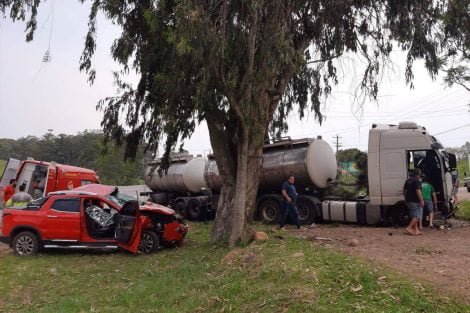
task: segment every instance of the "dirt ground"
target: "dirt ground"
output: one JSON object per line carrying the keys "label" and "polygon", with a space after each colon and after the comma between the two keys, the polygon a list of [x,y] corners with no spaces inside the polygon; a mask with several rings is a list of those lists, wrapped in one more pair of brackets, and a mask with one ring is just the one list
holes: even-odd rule
{"label": "dirt ground", "polygon": [[[343,225],[336,227],[329,225],[320,225],[302,232],[317,244],[335,249],[385,267],[414,278],[418,281],[427,283],[431,285],[444,296],[455,297],[470,305],[470,226],[469,222],[453,221],[448,221],[455,226],[446,230],[430,229],[424,229],[422,236],[411,236],[404,233],[403,229],[350,226]],[[459,188],[459,201],[470,200],[470,194],[463,188]],[[353,238],[357,240],[357,246],[352,245]]]}
{"label": "dirt ground", "polygon": [[[403,233],[403,229],[353,226],[342,225],[338,226],[326,225],[317,225],[313,228],[303,231],[298,235],[310,237],[315,244],[332,248],[387,268],[431,285],[443,295],[451,297],[455,296],[465,303],[470,304],[470,271],[469,267],[470,261],[470,223],[455,222],[452,228],[443,230],[433,229],[425,229],[422,236],[410,236]],[[0,259],[12,253],[7,245],[0,243]],[[460,201],[465,200],[470,200],[470,194],[464,188],[460,188],[458,196]],[[353,239],[357,240],[357,245],[349,245]]]}

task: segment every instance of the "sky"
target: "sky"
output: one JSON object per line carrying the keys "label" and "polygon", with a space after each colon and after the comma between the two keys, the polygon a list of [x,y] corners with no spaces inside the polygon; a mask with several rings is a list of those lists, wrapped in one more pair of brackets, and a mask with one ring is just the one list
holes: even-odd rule
{"label": "sky", "polygon": [[[115,94],[112,73],[121,68],[112,60],[109,49],[113,41],[119,34],[119,29],[102,18],[98,20],[98,46],[93,61],[98,74],[95,83],[90,86],[87,82],[85,73],[79,73],[79,62],[87,29],[88,5],[81,5],[76,1],[60,1],[50,0],[43,3],[39,10],[38,27],[33,42],[25,43],[25,23],[13,23],[8,19],[0,18],[0,138],[18,138],[32,135],[40,137],[50,130],[54,134],[76,134],[81,131],[100,129],[102,113],[96,110],[96,105],[99,100]],[[354,64],[347,63],[340,71],[342,79],[339,85],[333,88],[333,94],[323,103],[322,111],[327,119],[320,125],[311,114],[300,122],[295,112],[288,118],[289,130],[287,135],[293,138],[321,136],[333,146],[337,143],[333,136],[340,136],[338,141],[343,149],[352,148],[367,150],[368,130],[373,123],[396,124],[401,121],[410,120],[424,126],[447,147],[459,147],[470,140],[470,92],[459,86],[447,87],[440,77],[432,81],[420,63],[415,66],[415,88],[411,89],[405,84],[403,54],[396,52],[394,65],[386,72],[381,82],[378,102],[367,101],[360,107],[355,100],[354,95],[360,74]],[[196,130],[191,139],[185,142],[184,148],[195,154],[207,154],[211,150],[207,127],[202,123]],[[46,63],[42,62],[45,52],[50,51],[51,61]],[[129,78],[135,81],[136,74]]]}

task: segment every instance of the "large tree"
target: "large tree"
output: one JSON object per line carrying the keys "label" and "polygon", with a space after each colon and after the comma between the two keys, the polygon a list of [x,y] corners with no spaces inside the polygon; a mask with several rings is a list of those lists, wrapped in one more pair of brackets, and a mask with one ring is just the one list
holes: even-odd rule
{"label": "large tree", "polygon": [[[249,223],[253,215],[261,165],[263,140],[270,128],[275,133],[286,129],[286,116],[295,108],[301,119],[306,111],[312,111],[321,123],[322,117],[320,110],[321,99],[331,93],[331,85],[338,82],[337,70],[344,58],[361,60],[363,65],[359,87],[363,94],[376,98],[380,76],[394,48],[400,48],[406,52],[406,81],[412,84],[414,60],[422,58],[431,76],[435,76],[449,56],[465,53],[468,44],[468,28],[463,27],[468,19],[468,1],[456,0],[415,1],[330,0],[326,1],[298,0],[255,0],[251,1],[209,0],[187,0],[133,1],[93,0],[89,17],[89,29],[79,67],[85,71],[92,83],[96,74],[91,63],[95,48],[97,14],[102,11],[105,17],[123,29],[111,48],[113,58],[123,66],[123,73],[133,68],[141,75],[136,87],[127,84],[116,74],[119,94],[100,101],[99,108],[105,112],[102,123],[106,136],[126,145],[127,156],[135,156],[137,144],[145,140],[149,149],[156,149],[161,140],[165,140],[164,165],[168,165],[169,154],[177,143],[189,137],[198,123],[207,121],[212,146],[223,182],[223,186],[211,239],[228,241],[231,246],[251,239]],[[0,11],[9,11],[12,19],[27,20],[27,40],[31,40],[36,26],[36,14],[40,0],[0,0]],[[457,16],[452,10],[462,6],[466,9]]]}

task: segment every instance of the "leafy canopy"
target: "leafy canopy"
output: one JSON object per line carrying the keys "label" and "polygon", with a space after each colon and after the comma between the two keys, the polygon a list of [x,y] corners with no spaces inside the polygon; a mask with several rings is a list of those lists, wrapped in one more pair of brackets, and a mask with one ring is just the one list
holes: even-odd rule
{"label": "leafy canopy", "polygon": [[[99,12],[123,30],[111,48],[113,58],[122,65],[122,72],[115,74],[119,95],[104,99],[97,106],[105,112],[102,124],[106,136],[126,145],[126,156],[134,156],[140,141],[148,142],[148,149],[155,150],[165,134],[167,156],[178,141],[189,137],[199,122],[208,119],[215,121],[235,152],[241,129],[248,127],[264,135],[271,124],[271,132],[278,135],[287,128],[286,117],[296,107],[301,118],[310,109],[321,123],[323,117],[320,108],[322,99],[331,93],[331,85],[338,83],[338,68],[345,57],[359,58],[365,64],[360,85],[363,95],[375,98],[378,92],[378,82],[382,68],[390,61],[390,55],[395,46],[406,52],[406,82],[413,83],[413,62],[419,58],[424,59],[426,67],[433,78],[442,67],[447,70],[448,84],[468,82],[469,15],[468,0],[415,1],[397,0],[380,1],[364,0],[335,1],[275,0],[233,1],[223,0],[189,1],[167,0],[153,1],[147,0],[131,1],[93,0],[91,4],[85,47],[80,62],[80,69],[86,72],[91,83],[95,78],[92,60],[96,45],[96,20]],[[9,9],[11,20],[26,20],[27,40],[33,40],[39,0],[0,0],[0,11],[4,13]],[[141,75],[136,88],[121,80],[121,74],[133,69]]]}

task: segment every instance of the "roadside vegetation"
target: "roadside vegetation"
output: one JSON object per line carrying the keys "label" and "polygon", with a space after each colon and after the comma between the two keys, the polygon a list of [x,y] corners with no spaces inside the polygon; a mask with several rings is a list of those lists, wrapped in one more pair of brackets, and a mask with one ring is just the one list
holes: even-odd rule
{"label": "roadside vegetation", "polygon": [[96,171],[99,176],[101,183],[115,185],[132,185],[143,184],[143,149],[138,150],[135,161],[124,161],[124,149],[118,147],[113,143],[109,143],[105,147],[103,133],[98,131],[86,131],[73,135],[60,134],[56,136],[51,133],[47,133],[41,137],[29,136],[17,139],[18,140],[10,139],[0,138],[0,160],[5,160],[0,163],[0,168],[3,168],[5,161],[9,158],[13,158],[21,160],[31,157],[37,160],[49,162],[52,161],[59,163],[92,169]]}
{"label": "roadside vegetation", "polygon": [[4,160],[0,160],[0,173],[3,173],[6,163],[6,161]]}
{"label": "roadside vegetation", "polygon": [[463,200],[465,201],[460,201],[459,205],[459,209],[456,213],[457,218],[466,220],[470,221],[470,201],[468,200]]}
{"label": "roadside vegetation", "polygon": [[75,251],[53,250],[28,259],[7,255],[0,258],[1,295],[0,312],[445,312],[468,312],[470,308],[446,297],[440,296],[427,287],[405,279],[386,270],[316,245],[305,239],[284,233],[270,231],[270,227],[258,225],[271,236],[267,242],[257,242],[229,253],[229,249],[209,244],[210,224],[192,224],[187,242],[180,248],[166,250],[150,255],[132,255],[122,252]]}

